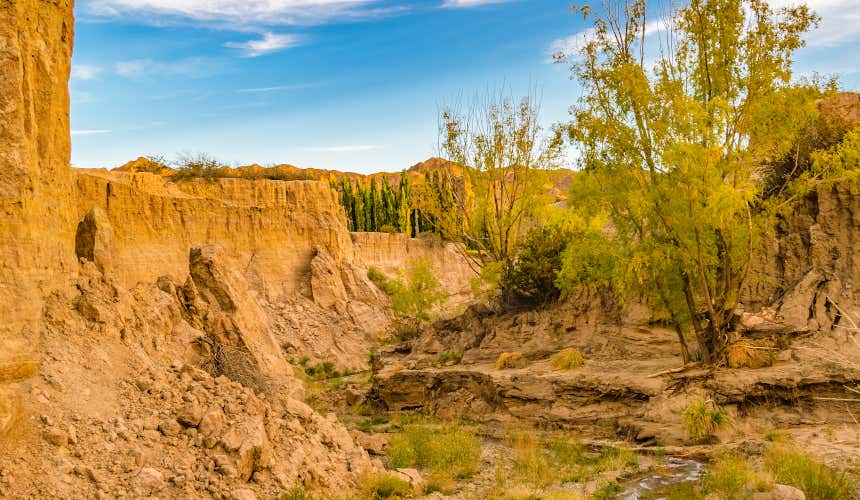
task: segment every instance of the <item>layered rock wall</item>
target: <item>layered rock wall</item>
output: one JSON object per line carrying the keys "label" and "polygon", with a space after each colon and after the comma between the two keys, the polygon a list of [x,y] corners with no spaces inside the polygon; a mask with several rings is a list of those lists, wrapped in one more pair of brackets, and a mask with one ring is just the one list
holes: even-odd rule
{"label": "layered rock wall", "polygon": [[322,182],[308,181],[287,182],[220,179],[213,181],[197,180],[174,184],[157,175],[113,173],[102,171],[77,171],[77,218],[83,225],[94,207],[106,213],[114,237],[110,268],[119,281],[129,288],[140,282],[152,282],[164,274],[178,281],[188,275],[188,253],[193,244],[224,244],[226,257],[243,273],[255,290],[276,301],[288,294],[307,292],[307,278],[314,249],[320,247],[339,258],[350,260],[352,245],[339,207],[330,188]]}
{"label": "layered rock wall", "polygon": [[0,339],[23,332],[26,338],[37,328],[44,293],[65,279],[74,266],[74,243],[71,222],[71,180],[69,166],[70,147],[68,82],[73,41],[73,0],[4,0],[0,5],[0,280]]}
{"label": "layered rock wall", "polygon": [[765,241],[760,255],[756,259],[745,301],[747,308],[755,310],[763,306],[774,306],[779,317],[797,331],[816,330],[844,332],[846,328],[858,328],[853,323],[860,321],[860,256],[857,249],[860,244],[860,198],[856,186],[840,182],[819,188],[798,204],[792,214],[777,223],[772,234]]}
{"label": "layered rock wall", "polygon": [[454,244],[428,239],[408,238],[405,234],[369,233],[352,233],[352,238],[355,248],[355,262],[364,267],[375,267],[387,275],[394,276],[411,262],[423,258],[429,261],[437,277],[451,298],[449,304],[463,302],[472,296],[470,281],[476,274],[466,257]]}

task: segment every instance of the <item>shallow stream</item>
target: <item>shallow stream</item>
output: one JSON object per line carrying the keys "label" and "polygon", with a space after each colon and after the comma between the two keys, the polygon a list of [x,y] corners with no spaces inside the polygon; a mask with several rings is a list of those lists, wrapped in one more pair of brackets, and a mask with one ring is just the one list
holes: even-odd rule
{"label": "shallow stream", "polygon": [[704,463],[690,459],[671,457],[667,460],[667,466],[648,475],[632,481],[628,484],[626,489],[616,498],[626,500],[647,500],[665,498],[665,494],[670,488],[687,483],[694,484],[699,482],[704,475],[706,468]]}

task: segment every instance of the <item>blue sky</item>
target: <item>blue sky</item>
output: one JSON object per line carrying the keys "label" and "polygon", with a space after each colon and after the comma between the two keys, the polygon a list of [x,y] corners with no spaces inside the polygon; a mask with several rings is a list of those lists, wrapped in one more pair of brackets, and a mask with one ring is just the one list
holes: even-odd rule
{"label": "blue sky", "polygon": [[[567,68],[549,63],[552,51],[574,45],[584,27],[581,17],[572,15],[564,0],[78,0],[75,49],[71,84],[73,165],[84,167],[113,167],[142,155],[164,155],[171,159],[182,152],[206,152],[230,164],[280,163],[366,172],[403,169],[436,153],[436,118],[440,106],[482,91],[503,88],[518,97],[537,87],[542,101],[542,117],[547,125],[563,120],[580,93]],[[809,46],[798,53],[796,71],[839,74],[845,88],[860,89],[860,11],[857,0],[814,0],[808,3],[825,18],[820,29],[809,36]]]}

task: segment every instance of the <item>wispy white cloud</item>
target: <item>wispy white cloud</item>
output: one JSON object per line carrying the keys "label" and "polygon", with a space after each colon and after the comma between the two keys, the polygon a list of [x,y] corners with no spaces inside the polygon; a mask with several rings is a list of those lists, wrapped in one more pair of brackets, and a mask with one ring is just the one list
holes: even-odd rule
{"label": "wispy white cloud", "polygon": [[264,33],[261,39],[244,42],[227,42],[224,47],[241,50],[244,57],[250,57],[252,58],[288,49],[297,46],[301,43],[301,37],[293,34],[286,34]]}
{"label": "wispy white cloud", "polygon": [[503,3],[508,2],[513,0],[444,0],[442,7],[445,8],[465,8],[474,7],[491,4]]}
{"label": "wispy white cloud", "polygon": [[182,77],[197,78],[207,76],[218,71],[218,63],[213,59],[205,57],[193,57],[172,61],[165,61],[146,58],[123,61],[116,63],[115,68],[116,74],[125,78],[133,79],[167,77]]}
{"label": "wispy white cloud", "polygon": [[372,145],[350,145],[346,146],[332,146],[320,147],[304,148],[305,151],[314,152],[331,152],[335,153],[346,152],[361,152],[372,151],[382,149],[382,146]]}
{"label": "wispy white cloud", "polygon": [[275,92],[284,91],[299,90],[309,88],[313,86],[309,84],[295,84],[293,85],[283,85],[267,87],[238,89],[237,92],[242,93],[260,93]]}
{"label": "wispy white cloud", "polygon": [[78,80],[92,80],[98,77],[98,75],[102,72],[101,68],[95,66],[79,64],[73,64],[71,71],[71,78]]}
{"label": "wispy white cloud", "polygon": [[[813,48],[830,48],[852,43],[860,42],[860,9],[856,0],[807,0],[803,2],[819,15],[822,19],[819,28],[806,35],[807,45]],[[799,0],[771,0],[770,4],[774,7],[785,7],[799,5]]]}
{"label": "wispy white cloud", "polygon": [[[588,28],[570,36],[553,41],[550,45],[549,51],[552,56],[558,55],[562,56],[567,60],[576,60],[581,56],[581,52],[591,38],[595,36],[596,32],[594,28]],[[646,21],[645,30],[645,36],[648,37],[659,33],[664,32],[668,29],[668,23],[662,19]]]}
{"label": "wispy white cloud", "polygon": [[[857,6],[857,0],[789,0],[770,0],[770,5],[775,8],[796,6],[801,3],[805,3],[822,18],[820,26],[806,35],[807,46],[814,49],[823,48],[832,48],[854,43],[860,43],[860,29],[856,29],[860,22],[860,10]],[[576,59],[587,41],[594,36],[594,29],[590,28],[567,37],[553,41],[550,46],[550,54],[562,54],[569,59]],[[667,28],[665,20],[650,21],[646,26],[646,37],[663,31]]]}
{"label": "wispy white cloud", "polygon": [[137,21],[159,24],[191,22],[220,25],[234,28],[241,26],[314,25],[339,20],[355,20],[381,17],[402,11],[405,7],[388,5],[380,0],[90,0],[87,11],[96,17],[133,17]]}
{"label": "wispy white cloud", "polygon": [[109,130],[71,130],[71,136],[96,135],[100,135],[109,134],[113,131]]}

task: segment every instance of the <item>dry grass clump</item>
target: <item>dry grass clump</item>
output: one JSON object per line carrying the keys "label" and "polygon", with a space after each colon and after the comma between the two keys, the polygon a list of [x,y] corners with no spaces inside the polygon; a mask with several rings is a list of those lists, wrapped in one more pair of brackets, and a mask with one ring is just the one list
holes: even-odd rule
{"label": "dry grass clump", "polygon": [[794,446],[778,444],[774,444],[767,451],[765,455],[765,466],[777,482],[795,487],[803,491],[808,500],[830,500],[855,498],[857,491],[856,483],[843,471],[837,471],[817,462]]}
{"label": "dry grass clump", "polygon": [[450,479],[459,479],[471,477],[478,469],[481,453],[481,444],[474,431],[456,424],[436,425],[426,423],[406,424],[401,431],[390,438],[387,453],[391,466],[398,468],[414,467],[429,470],[440,489],[447,488]]}
{"label": "dry grass clump", "polygon": [[555,369],[560,370],[570,370],[578,368],[584,364],[585,358],[583,354],[579,351],[571,348],[567,348],[560,351],[551,357],[550,362]]}
{"label": "dry grass clump", "polygon": [[412,497],[413,492],[409,483],[405,480],[390,474],[381,473],[383,474],[366,475],[361,478],[359,491],[361,500],[400,500]]}
{"label": "dry grass clump", "polygon": [[[584,483],[596,479],[604,472],[629,470],[638,468],[638,458],[629,450],[612,447],[607,447],[598,452],[589,451],[582,443],[566,434],[543,436],[532,431],[510,432],[505,440],[512,453],[511,467],[497,466],[495,491],[507,498],[514,487],[522,487],[529,491],[544,491],[538,498],[548,498],[544,494],[555,485],[567,483]],[[525,498],[537,498],[533,494]]]}
{"label": "dry grass clump", "polygon": [[727,363],[730,368],[746,368],[757,369],[773,365],[773,357],[775,350],[773,342],[768,340],[756,341],[745,339],[728,346],[726,350],[726,359]]}
{"label": "dry grass clump", "polygon": [[730,500],[747,497],[750,490],[763,491],[770,489],[769,481],[757,473],[753,466],[745,457],[732,454],[726,454],[709,463],[703,485],[703,493],[723,499]]}
{"label": "dry grass clump", "polygon": [[684,428],[691,439],[696,440],[702,440],[711,436],[717,431],[725,427],[730,424],[730,418],[727,412],[718,406],[712,401],[699,397],[691,401],[684,409],[682,413]]}
{"label": "dry grass clump", "polygon": [[502,370],[507,369],[522,368],[526,366],[526,360],[520,352],[505,352],[500,355],[495,365],[495,370]]}
{"label": "dry grass clump", "polygon": [[224,376],[258,392],[268,392],[271,380],[266,377],[260,370],[254,358],[246,347],[226,345],[211,337],[198,339],[196,347],[201,357],[200,367],[214,377]]}

